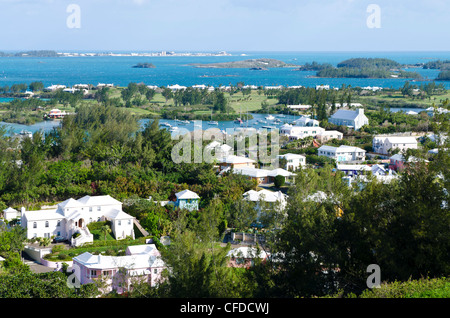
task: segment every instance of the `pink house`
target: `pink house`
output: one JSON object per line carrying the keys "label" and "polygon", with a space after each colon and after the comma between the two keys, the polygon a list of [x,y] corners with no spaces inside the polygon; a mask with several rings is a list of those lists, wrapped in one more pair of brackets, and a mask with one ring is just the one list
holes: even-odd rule
{"label": "pink house", "polygon": [[73,271],[80,284],[87,284],[96,281],[101,281],[104,287],[103,292],[109,292],[115,289],[119,294],[131,289],[133,284],[146,282],[152,286],[156,286],[160,280],[162,271],[166,268],[159,252],[154,244],[144,244],[146,245],[128,246],[125,256],[112,256],[96,255],[86,252],[78,256],[73,258]]}
{"label": "pink house", "polygon": [[[395,154],[389,158],[390,160],[389,165],[389,169],[396,171],[401,171],[406,168],[407,164],[413,162],[417,162],[421,160],[421,159],[411,156],[410,156],[407,161],[404,156],[400,154]],[[426,160],[422,160],[427,163],[428,161]]]}

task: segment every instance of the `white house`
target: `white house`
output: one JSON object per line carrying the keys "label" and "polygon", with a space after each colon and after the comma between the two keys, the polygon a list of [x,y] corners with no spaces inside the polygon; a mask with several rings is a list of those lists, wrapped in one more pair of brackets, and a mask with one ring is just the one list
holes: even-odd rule
{"label": "white house", "polygon": [[217,141],[212,141],[212,142],[205,146],[205,150],[207,151],[216,158],[220,158],[227,157],[231,155],[233,155],[234,150],[233,147],[229,146],[228,144],[224,144],[220,143]]}
{"label": "white house", "polygon": [[105,292],[115,290],[119,293],[129,290],[132,284],[136,282],[146,282],[152,286],[156,286],[160,280],[162,271],[167,267],[161,258],[160,253],[154,244],[145,245],[129,246],[126,251],[126,255],[122,256],[116,256],[94,255],[88,252],[82,254],[73,258],[73,265],[72,267],[76,277],[81,284],[86,284],[94,282],[96,280],[101,280],[106,284]]}
{"label": "white house", "polygon": [[375,136],[373,139],[373,144],[372,146],[375,153],[385,154],[385,155],[389,154],[391,150],[398,149],[401,151],[406,151],[406,149],[418,149],[418,143],[415,137],[386,136]]}
{"label": "white house", "polygon": [[289,177],[295,176],[295,174],[281,168],[271,170],[254,168],[248,167],[242,168],[233,168],[234,173],[239,174],[246,176],[250,179],[256,180],[258,184],[266,184],[273,183],[276,176],[280,175],[285,177],[286,182]]}
{"label": "white house", "polygon": [[322,143],[324,143],[330,140],[335,139],[342,140],[343,138],[343,133],[336,130],[325,130],[327,131],[323,131],[316,135],[316,139]]}
{"label": "white house", "polygon": [[[116,239],[123,239],[130,235],[134,240],[134,217],[122,211],[122,203],[108,195],[98,196],[88,196],[88,195],[76,200],[71,198],[58,204],[56,209],[49,209],[33,211],[26,211],[22,207],[21,216],[21,224],[26,230],[28,239],[35,237],[48,237],[57,236],[71,241],[72,245],[78,245],[93,241],[93,236],[87,227],[89,223],[106,220],[111,222],[111,229]],[[79,233],[78,237],[74,238],[72,237],[75,233]]]}
{"label": "white house", "polygon": [[221,171],[227,168],[234,168],[232,169],[247,167],[245,168],[251,167],[255,167],[256,161],[250,158],[240,156],[232,155],[228,155],[217,160],[220,167],[220,171]]}
{"label": "white house", "polygon": [[257,203],[255,204],[259,214],[263,208],[260,206],[261,201],[268,205],[267,206],[268,209],[272,209],[276,207],[281,211],[285,209],[287,204],[287,198],[288,196],[280,191],[275,192],[264,189],[259,191],[251,190],[243,194],[245,200]]}
{"label": "white house", "polygon": [[302,155],[296,154],[289,153],[282,155],[278,155],[278,159],[282,158],[286,160],[286,164],[283,168],[285,169],[294,171],[306,165],[306,157]]}
{"label": "white house", "polygon": [[3,210],[1,215],[0,216],[6,220],[7,221],[9,221],[20,218],[21,217],[21,213],[15,209],[8,207],[8,208]]}
{"label": "white house", "polygon": [[328,120],[332,124],[350,127],[355,130],[359,130],[363,126],[369,124],[368,118],[365,116],[363,108],[359,108],[355,111],[351,110],[343,110],[341,109],[334,113]]}
{"label": "white house", "polygon": [[306,116],[303,116],[298,119],[294,121],[295,125],[296,126],[305,127],[307,126],[318,127],[320,123],[319,121]]}
{"label": "white house", "polygon": [[306,105],[300,104],[298,105],[287,105],[287,108],[294,110],[307,110],[311,108],[313,106],[309,105]]}
{"label": "white house", "polygon": [[342,145],[338,147],[329,146],[321,146],[318,150],[318,156],[325,156],[334,159],[338,162],[342,162],[361,161],[365,160],[365,153],[366,151],[360,148],[351,146]]}
{"label": "white house", "polygon": [[310,136],[314,137],[319,134],[325,131],[325,129],[321,127],[317,126],[307,126],[303,127],[299,126],[293,126],[289,124],[285,124],[280,127],[280,135],[289,137],[289,141],[305,138]]}

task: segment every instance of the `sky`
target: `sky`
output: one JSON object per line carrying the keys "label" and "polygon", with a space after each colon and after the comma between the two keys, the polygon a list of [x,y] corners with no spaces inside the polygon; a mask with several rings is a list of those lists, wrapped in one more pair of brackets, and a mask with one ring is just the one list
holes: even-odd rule
{"label": "sky", "polygon": [[450,51],[450,34],[448,26],[450,0],[0,0],[0,29],[2,33],[0,40],[0,50],[55,50],[59,52],[78,51],[142,51],[146,52],[165,51],[366,51]]}

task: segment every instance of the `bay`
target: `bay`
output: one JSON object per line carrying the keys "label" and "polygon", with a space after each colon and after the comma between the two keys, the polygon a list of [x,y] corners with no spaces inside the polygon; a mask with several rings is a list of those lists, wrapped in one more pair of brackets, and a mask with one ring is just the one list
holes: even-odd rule
{"label": "bay", "polygon": [[[432,60],[443,59],[450,59],[450,52],[230,52],[232,56],[156,56],[152,57],[132,56],[53,57],[46,58],[30,57],[0,57],[0,86],[42,81],[46,87],[55,84],[70,86],[81,83],[86,84],[111,83],[118,86],[125,86],[131,82],[144,83],[148,85],[164,86],[177,84],[187,86],[201,84],[214,86],[227,85],[242,82],[246,84],[260,86],[295,86],[299,85],[310,87],[321,84],[339,88],[343,85],[350,85],[354,87],[376,86],[398,88],[402,86],[407,79],[356,79],[334,78],[314,78],[315,72],[304,72],[296,71],[291,68],[274,68],[264,71],[257,71],[246,69],[218,69],[196,68],[190,63],[205,63],[226,62],[259,58],[271,58],[298,65],[314,62],[336,64],[346,59],[357,57],[389,58],[403,64],[425,63]],[[439,70],[427,70],[415,68],[408,70],[417,72],[429,80],[436,78]],[[132,68],[138,63],[153,63],[156,68]],[[450,81],[442,81],[446,88],[450,89]]]}

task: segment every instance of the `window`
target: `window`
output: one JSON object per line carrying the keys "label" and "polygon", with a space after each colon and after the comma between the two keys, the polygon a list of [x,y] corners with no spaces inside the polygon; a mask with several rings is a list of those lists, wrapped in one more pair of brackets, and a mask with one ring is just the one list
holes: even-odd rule
{"label": "window", "polygon": [[97,277],[97,273],[96,270],[90,270],[88,273],[90,277]]}
{"label": "window", "polygon": [[57,226],[60,226],[61,220],[58,220],[57,222]]}
{"label": "window", "polygon": [[37,222],[33,222],[33,228],[37,228]]}
{"label": "window", "polygon": [[131,219],[128,220],[128,225],[131,225]]}
{"label": "window", "polygon": [[99,205],[97,208],[97,211],[101,211],[101,207]]}
{"label": "window", "polygon": [[156,269],[154,269],[154,274],[157,274],[158,272],[158,270]]}
{"label": "window", "polygon": [[93,211],[92,207],[89,207],[89,212],[92,212]]}
{"label": "window", "polygon": [[61,232],[59,230],[57,233],[57,236],[61,236]]}
{"label": "window", "polygon": [[104,271],[103,270],[102,275],[105,276],[109,277],[111,274],[111,272],[109,271]]}
{"label": "window", "polygon": [[120,227],[121,223],[121,220],[118,220],[118,224]]}

